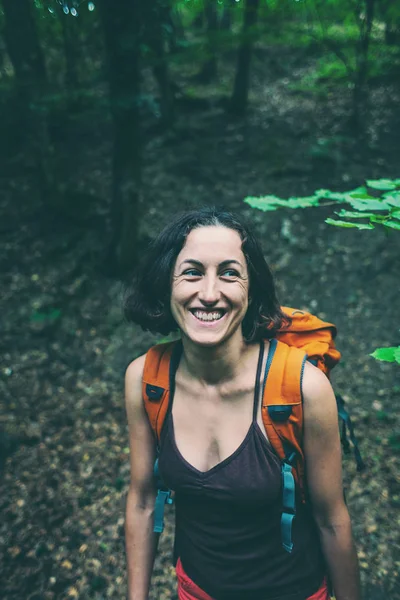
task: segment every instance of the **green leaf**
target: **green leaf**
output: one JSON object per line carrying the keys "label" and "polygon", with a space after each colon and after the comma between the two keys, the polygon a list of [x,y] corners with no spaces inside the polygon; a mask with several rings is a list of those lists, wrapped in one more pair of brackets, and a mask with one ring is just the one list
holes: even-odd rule
{"label": "green leaf", "polygon": [[386,195],[385,193],[383,197],[385,202],[392,206],[397,207],[395,208],[400,208],[400,192],[392,192],[387,194]]}
{"label": "green leaf", "polygon": [[390,213],[390,217],[392,218],[399,219],[400,221],[400,210],[395,210]]}
{"label": "green leaf", "polygon": [[370,221],[374,223],[383,224],[389,219],[389,215],[375,215],[377,214],[370,216]]}
{"label": "green leaf", "polygon": [[394,180],[386,179],[380,179],[378,180],[367,180],[366,182],[367,186],[371,188],[372,189],[382,191],[395,190],[397,186]]}
{"label": "green leaf", "polygon": [[375,216],[374,213],[358,212],[352,211],[348,211],[344,209],[343,209],[339,211],[335,211],[335,215],[336,214],[341,217],[350,218],[369,218]]}
{"label": "green leaf", "polygon": [[361,186],[356,188],[355,189],[348,192],[348,196],[349,195],[352,197],[370,197],[368,193],[367,189],[365,186]]}
{"label": "green leaf", "polygon": [[332,201],[336,201],[339,203],[347,202],[348,200],[348,193],[333,192],[327,189],[320,189],[315,192],[314,197],[318,198],[319,200],[322,199],[326,199]]}
{"label": "green leaf", "polygon": [[311,196],[305,197],[290,197],[287,201],[283,201],[282,206],[286,206],[293,209],[300,208],[305,208],[314,206],[318,206],[319,198],[315,195]]}
{"label": "green leaf", "polygon": [[250,196],[245,198],[244,202],[246,202],[250,207],[258,209],[264,211],[272,211],[277,210],[278,206],[277,201],[281,200],[275,196],[270,196],[258,197],[254,197]]}
{"label": "green leaf", "polygon": [[353,222],[335,220],[330,218],[325,219],[325,221],[328,224],[340,227],[347,228],[367,229],[374,229],[373,225],[369,224],[351,223]]}
{"label": "green leaf", "polygon": [[375,199],[375,197],[370,194],[365,186],[361,186],[347,193],[346,195],[351,198],[362,199]]}
{"label": "green leaf", "polygon": [[400,222],[392,220],[388,220],[383,223],[384,226],[397,230],[400,230]]}
{"label": "green leaf", "polygon": [[388,362],[400,362],[400,346],[395,347],[387,347],[377,348],[374,352],[369,355],[378,360]]}
{"label": "green leaf", "polygon": [[361,211],[381,211],[390,209],[390,205],[382,200],[374,199],[370,199],[350,198],[349,196],[349,202],[354,209]]}

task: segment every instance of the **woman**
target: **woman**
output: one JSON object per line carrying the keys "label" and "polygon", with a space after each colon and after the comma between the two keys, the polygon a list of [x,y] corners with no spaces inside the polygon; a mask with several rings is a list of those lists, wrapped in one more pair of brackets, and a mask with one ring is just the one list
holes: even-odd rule
{"label": "woman", "polygon": [[[159,469],[164,482],[176,493],[175,559],[179,600],[328,600],[326,577],[330,577],[337,600],[360,600],[357,556],[353,545],[349,515],[343,500],[340,446],[335,398],[328,380],[322,372],[309,363],[305,365],[302,381],[304,425],[303,449],[307,468],[307,504],[299,503],[293,530],[294,551],[288,554],[281,545],[281,463],[269,443],[261,415],[261,387],[271,340],[285,320],[276,297],[273,279],[258,243],[247,227],[230,213],[210,208],[185,213],[166,228],[152,244],[136,282],[126,300],[126,316],[146,329],[164,334],[178,329],[182,340],[180,354],[172,372],[170,408],[162,430],[159,452]],[[126,375],[126,400],[131,452],[131,482],[127,499],[126,540],[130,600],[147,600],[157,541],[153,528],[155,492],[153,469],[156,452],[154,437],[143,405],[142,384],[145,355],[130,363]]]}

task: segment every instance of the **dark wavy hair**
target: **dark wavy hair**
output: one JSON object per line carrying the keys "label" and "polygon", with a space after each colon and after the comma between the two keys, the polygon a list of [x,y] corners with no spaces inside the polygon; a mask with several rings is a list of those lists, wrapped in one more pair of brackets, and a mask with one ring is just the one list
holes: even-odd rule
{"label": "dark wavy hair", "polygon": [[183,213],[166,226],[152,242],[144,256],[132,282],[126,290],[124,297],[124,312],[127,320],[138,324],[145,330],[166,335],[178,329],[170,309],[171,284],[173,271],[177,257],[183,247],[190,232],[200,227],[221,226],[237,231],[242,241],[242,250],[246,259],[249,275],[249,306],[242,323],[243,335],[248,342],[274,337],[278,329],[290,323],[290,318],[282,312],[276,296],[274,280],[259,243],[247,225],[231,212],[213,207],[205,207]]}

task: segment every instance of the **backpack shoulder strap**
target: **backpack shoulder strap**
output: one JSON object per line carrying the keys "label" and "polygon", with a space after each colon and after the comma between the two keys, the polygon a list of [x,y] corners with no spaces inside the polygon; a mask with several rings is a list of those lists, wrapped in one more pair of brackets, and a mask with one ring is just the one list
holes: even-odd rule
{"label": "backpack shoulder strap", "polygon": [[154,471],[155,481],[157,488],[157,493],[154,510],[154,522],[153,531],[160,534],[164,529],[164,513],[166,504],[172,504],[171,490],[168,489],[161,480],[158,469],[158,456],[161,432],[167,414],[170,401],[170,369],[171,363],[174,359],[174,352],[179,350],[179,344],[176,342],[168,342],[170,343],[159,344],[150,348],[146,355],[145,363],[142,382],[142,393],[144,405],[157,445],[157,457],[154,466]]}
{"label": "backpack shoulder strap", "polygon": [[157,443],[159,445],[162,427],[168,410],[170,395],[170,382],[169,380],[171,359],[175,348],[177,348],[177,342],[167,342],[169,343],[159,344],[150,348],[146,355],[142,384],[142,392],[145,409]]}
{"label": "backpack shoulder strap", "polygon": [[295,481],[297,481],[300,491],[302,501],[305,501],[304,482],[304,453],[302,448],[303,426],[303,413],[301,385],[305,361],[307,357],[305,353],[299,349],[285,344],[274,339],[270,343],[270,347],[265,374],[262,413],[263,422],[270,442],[273,448],[282,461],[281,465],[282,487],[282,504],[281,527],[282,545],[287,552],[291,553],[293,549],[292,528],[296,513],[296,490]]}
{"label": "backpack shoulder strap", "polygon": [[305,361],[307,357],[304,351],[276,340],[271,340],[270,348],[265,375],[262,410],[262,417],[269,441],[280,458],[285,459],[289,453],[295,451],[301,458],[302,462],[305,462],[302,447],[303,425],[303,412],[301,386]]}

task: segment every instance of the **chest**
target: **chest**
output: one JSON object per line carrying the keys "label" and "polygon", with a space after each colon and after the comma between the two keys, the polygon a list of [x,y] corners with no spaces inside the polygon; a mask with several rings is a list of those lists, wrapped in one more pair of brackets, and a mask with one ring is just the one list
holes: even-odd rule
{"label": "chest", "polygon": [[260,398],[255,397],[254,385],[245,385],[227,394],[221,394],[215,391],[195,390],[190,393],[185,388],[178,385],[175,393],[172,412],[175,440],[178,450],[187,462],[199,471],[206,472],[225,460],[235,452],[245,439],[253,421],[257,422],[261,430],[266,435],[262,422]]}

